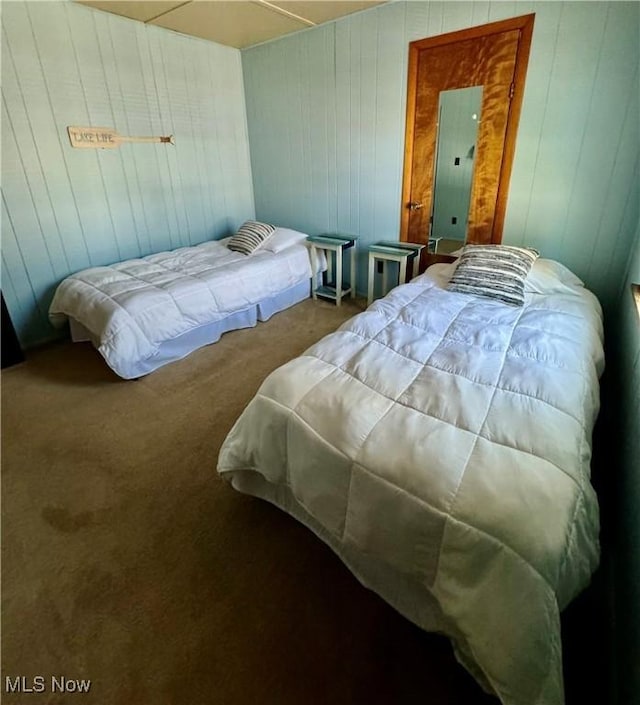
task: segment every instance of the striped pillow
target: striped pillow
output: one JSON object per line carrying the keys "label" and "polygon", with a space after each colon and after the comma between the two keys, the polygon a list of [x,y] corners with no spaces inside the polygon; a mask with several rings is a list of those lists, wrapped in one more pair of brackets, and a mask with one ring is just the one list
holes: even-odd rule
{"label": "striped pillow", "polygon": [[275,231],[275,227],[271,225],[255,221],[246,221],[229,241],[227,246],[230,250],[239,252],[246,255],[250,255],[263,246]]}
{"label": "striped pillow", "polygon": [[524,284],[528,273],[539,254],[535,249],[501,245],[465,245],[453,275],[447,287],[450,291],[497,299],[511,305],[522,306],[524,302]]}

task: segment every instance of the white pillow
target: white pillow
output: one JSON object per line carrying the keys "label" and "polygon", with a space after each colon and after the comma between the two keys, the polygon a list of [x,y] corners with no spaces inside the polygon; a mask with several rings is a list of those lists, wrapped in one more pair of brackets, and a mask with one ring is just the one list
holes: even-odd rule
{"label": "white pillow", "polygon": [[533,265],[525,281],[524,288],[525,293],[545,294],[558,293],[566,293],[576,287],[583,287],[584,283],[566,267],[560,263],[554,260],[539,258]]}
{"label": "white pillow", "polygon": [[264,250],[270,251],[275,254],[293,245],[305,242],[308,236],[305,234],[295,230],[280,227],[276,227],[274,232],[263,246]]}
{"label": "white pillow", "polygon": [[[569,293],[574,291],[575,287],[584,287],[584,282],[575,275],[565,266],[554,260],[538,258],[533,264],[524,282],[524,294],[531,294]],[[455,271],[459,263],[459,259],[450,264],[433,264],[427,270],[432,278],[437,278],[441,286],[445,287]]]}

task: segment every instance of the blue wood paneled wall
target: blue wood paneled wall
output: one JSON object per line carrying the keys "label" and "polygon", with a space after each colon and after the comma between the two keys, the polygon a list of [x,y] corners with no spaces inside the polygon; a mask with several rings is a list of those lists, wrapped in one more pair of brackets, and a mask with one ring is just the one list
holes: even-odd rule
{"label": "blue wood paneled wall", "polygon": [[[615,300],[638,220],[639,186],[639,108],[638,43],[640,4],[633,2],[417,2],[391,3],[242,52],[257,217],[313,233],[338,231],[358,235],[362,243],[398,237],[403,154],[408,44],[412,40],[535,11],[536,19],[504,233],[504,243],[537,246],[544,256],[559,259],[583,278],[607,306]],[[359,290],[365,289],[364,253],[360,251]]]}
{"label": "blue wood paneled wall", "polygon": [[[23,346],[33,344],[53,335],[47,320],[48,306],[57,282],[73,271],[224,236],[254,214],[240,51],[191,38],[68,2],[11,2],[2,4],[2,290]],[[72,150],[65,128],[69,125],[109,126],[126,135],[175,135],[175,146],[160,144],[126,144],[115,150]]]}
{"label": "blue wood paneled wall", "polygon": [[640,314],[636,308],[631,293],[631,283],[640,284],[640,227],[639,223],[627,273],[622,282],[618,307],[610,332],[608,384],[610,391],[609,398],[608,419],[614,459],[618,460],[610,479],[611,488],[606,495],[613,499],[613,507],[608,510],[609,522],[614,528],[614,544],[607,553],[613,558],[615,599],[611,601],[615,608],[615,630],[616,638],[612,661],[617,675],[618,698],[616,702],[625,703],[637,702],[640,697],[640,671],[638,660],[640,649],[640,622],[628,617],[640,602],[640,343]]}

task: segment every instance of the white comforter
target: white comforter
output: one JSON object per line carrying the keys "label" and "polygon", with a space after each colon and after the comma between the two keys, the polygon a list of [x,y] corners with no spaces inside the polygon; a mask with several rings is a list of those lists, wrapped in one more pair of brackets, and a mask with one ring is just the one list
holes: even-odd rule
{"label": "white comforter", "polygon": [[162,343],[205,324],[213,323],[288,289],[311,276],[310,258],[305,244],[294,245],[276,254],[269,251],[259,251],[250,257],[229,250],[222,241],[209,241],[194,247],[182,248],[108,266],[87,269],[68,277],[59,285],[50,307],[49,315],[53,325],[60,325],[69,317],[74,318],[92,333],[98,349],[113,370],[125,379],[134,362],[152,357]]}
{"label": "white comforter", "polygon": [[523,308],[443,290],[450,269],[436,266],[410,283],[400,287],[274,373],[264,383],[230,433],[221,450],[218,469],[235,487],[267,498],[301,519],[334,548],[359,577],[418,624],[450,635],[459,658],[485,687],[495,692],[505,705],[557,705],[563,701],[559,611],[587,584],[598,560],[598,505],[589,480],[591,434],[599,406],[598,378],[603,368],[601,311],[596,298],[581,286],[559,284],[554,295],[528,294]]}

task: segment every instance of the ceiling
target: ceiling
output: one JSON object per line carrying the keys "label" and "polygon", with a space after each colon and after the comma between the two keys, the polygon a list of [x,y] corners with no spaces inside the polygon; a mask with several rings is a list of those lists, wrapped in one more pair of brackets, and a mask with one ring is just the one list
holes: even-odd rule
{"label": "ceiling", "polygon": [[300,1],[260,0],[167,0],[162,1],[148,0],[76,0],[83,4],[156,26],[238,48],[243,48],[326,22],[383,3],[375,0],[353,1],[322,0]]}

